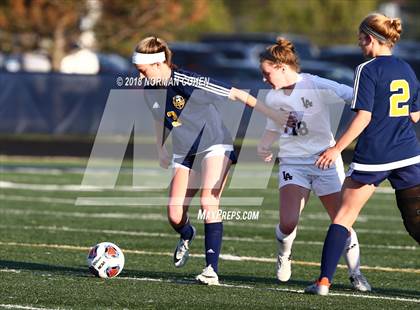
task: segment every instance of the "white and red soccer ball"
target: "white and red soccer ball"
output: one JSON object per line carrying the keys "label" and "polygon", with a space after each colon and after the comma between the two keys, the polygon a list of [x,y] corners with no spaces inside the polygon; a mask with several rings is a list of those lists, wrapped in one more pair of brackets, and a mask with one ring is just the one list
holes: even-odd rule
{"label": "white and red soccer ball", "polygon": [[103,278],[112,278],[118,276],[123,269],[125,260],[124,255],[121,249],[116,245],[112,243],[108,242],[101,242],[90,249],[87,259],[88,265],[90,272],[96,276]]}

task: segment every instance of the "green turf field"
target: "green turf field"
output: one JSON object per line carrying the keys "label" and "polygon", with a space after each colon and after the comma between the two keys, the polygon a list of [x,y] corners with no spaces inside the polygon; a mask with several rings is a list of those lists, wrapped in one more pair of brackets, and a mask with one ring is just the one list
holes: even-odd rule
{"label": "green turf field", "polygon": [[[103,191],[93,188],[88,191],[80,189],[86,160],[80,159],[63,159],[9,158],[1,157],[0,208],[0,308],[23,309],[191,309],[227,308],[232,309],[306,308],[311,309],[420,309],[420,249],[404,230],[393,196],[385,186],[376,194],[363,211],[355,227],[360,240],[364,272],[375,290],[369,294],[353,293],[350,288],[346,269],[341,267],[337,272],[331,296],[325,297],[303,295],[302,291],[318,274],[322,244],[329,221],[318,200],[313,196],[302,216],[293,254],[294,261],[292,280],[287,284],[278,284],[275,280],[276,243],[274,237],[274,226],[278,220],[276,178],[274,171],[267,189],[227,189],[224,194],[227,202],[223,209],[227,211],[260,211],[258,220],[226,220],[219,275],[222,283],[221,287],[206,287],[195,284],[193,279],[204,268],[203,247],[203,225],[197,220],[198,206],[192,206],[190,216],[199,233],[191,248],[192,258],[183,269],[175,269],[172,264],[172,253],[178,238],[167,223],[164,204],[157,205],[154,198],[165,196],[165,191],[138,189],[134,191],[130,188],[133,178],[129,164],[119,175],[117,189]],[[87,273],[86,258],[89,247],[101,241],[109,241],[118,244],[125,252],[126,264],[122,273],[116,279],[104,280],[95,278]],[[263,205],[233,205],[240,197],[263,198]],[[144,178],[149,182],[161,177],[155,165],[150,163]],[[243,182],[253,182],[258,171],[258,166],[249,165],[248,172],[243,174]]]}

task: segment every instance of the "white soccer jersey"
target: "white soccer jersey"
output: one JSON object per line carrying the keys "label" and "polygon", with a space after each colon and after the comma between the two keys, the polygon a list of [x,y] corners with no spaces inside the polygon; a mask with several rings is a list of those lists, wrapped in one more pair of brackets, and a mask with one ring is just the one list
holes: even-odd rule
{"label": "white soccer jersey", "polygon": [[298,120],[298,124],[295,128],[287,127],[283,128],[279,128],[273,120],[267,119],[266,129],[272,131],[276,131],[280,133],[279,144],[279,157],[284,160],[293,160],[293,158],[312,158],[329,147],[335,145],[334,136],[331,129],[330,110],[331,105],[341,105],[339,116],[345,103],[350,103],[353,95],[353,89],[348,86],[310,74],[299,74],[298,80],[290,95],[286,95],[283,90],[271,90],[267,95],[266,100],[266,104],[275,109],[281,109],[289,111],[295,115]]}

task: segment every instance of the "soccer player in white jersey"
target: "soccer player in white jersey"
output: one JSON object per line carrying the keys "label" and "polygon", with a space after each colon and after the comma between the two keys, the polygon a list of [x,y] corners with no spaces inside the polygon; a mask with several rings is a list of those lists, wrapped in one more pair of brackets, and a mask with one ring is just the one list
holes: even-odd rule
{"label": "soccer player in white jersey", "polygon": [[[331,129],[328,105],[350,102],[352,98],[352,88],[314,75],[299,73],[300,69],[294,46],[291,42],[283,38],[279,38],[276,44],[268,47],[260,56],[261,68],[264,78],[272,87],[266,98],[266,104],[275,109],[282,109],[290,112],[290,116],[287,124],[284,128],[280,128],[268,118],[266,127],[258,146],[258,154],[266,162],[271,162],[273,155],[270,147],[275,141],[279,141],[279,166],[280,222],[275,229],[279,248],[276,269],[278,281],[287,282],[291,276],[291,252],[301,211],[307,203],[311,190],[318,196],[325,208],[330,218],[334,219],[340,204],[340,191],[345,176],[343,164],[341,157],[328,169],[322,170],[316,167],[315,163],[320,153],[336,143]],[[348,268],[350,281],[354,289],[360,291],[370,291],[371,287],[360,271],[360,253],[358,240],[355,231],[351,229],[348,236],[345,250],[343,252]]]}

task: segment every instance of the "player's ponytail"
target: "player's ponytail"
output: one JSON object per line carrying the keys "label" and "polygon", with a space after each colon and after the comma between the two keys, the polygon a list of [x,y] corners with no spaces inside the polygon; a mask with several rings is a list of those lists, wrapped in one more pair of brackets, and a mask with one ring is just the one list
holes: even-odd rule
{"label": "player's ponytail", "polygon": [[168,46],[168,44],[162,39],[154,36],[150,36],[145,38],[138,43],[135,48],[135,52],[140,53],[149,54],[153,54],[161,52],[165,52],[165,62],[169,67],[173,67],[172,60],[172,53]]}
{"label": "player's ponytail", "polygon": [[297,72],[300,72],[300,68],[299,61],[295,48],[292,42],[282,37],[278,37],[275,45],[268,46],[264,52],[260,54],[260,61],[267,61],[271,62],[275,64],[286,64],[288,65]]}
{"label": "player's ponytail", "polygon": [[390,18],[382,14],[378,13],[374,13],[367,16],[362,22],[359,27],[360,31],[365,33],[371,35],[381,43],[393,47],[400,38],[402,31],[402,24],[400,18]]}

